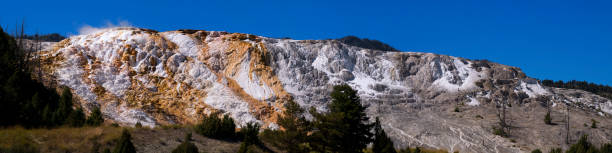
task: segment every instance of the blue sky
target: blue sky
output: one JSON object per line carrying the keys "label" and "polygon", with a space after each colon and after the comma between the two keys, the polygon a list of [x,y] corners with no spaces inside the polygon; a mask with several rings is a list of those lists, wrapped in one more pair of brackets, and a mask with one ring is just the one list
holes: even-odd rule
{"label": "blue sky", "polygon": [[14,29],[15,23],[25,19],[26,29],[30,32],[48,33],[57,32],[65,35],[78,34],[78,29],[87,25],[102,27],[110,23],[128,22],[134,26],[163,31],[181,29],[198,29],[248,33],[271,37],[290,37],[296,39],[318,39],[337,38],[348,35],[380,40],[404,51],[430,52],[474,59],[486,59],[503,64],[520,67],[529,76],[542,79],[567,80],[585,80],[597,83],[612,85],[612,8],[612,1],[600,1],[578,0],[574,1],[556,0],[552,1],[520,0],[510,1],[472,0],[450,1],[431,0],[423,1],[387,1],[383,0],[367,1],[238,1],[229,0],[209,1],[126,1],[107,0],[103,1],[40,1],[12,0],[2,2],[4,15],[0,16],[0,26]]}

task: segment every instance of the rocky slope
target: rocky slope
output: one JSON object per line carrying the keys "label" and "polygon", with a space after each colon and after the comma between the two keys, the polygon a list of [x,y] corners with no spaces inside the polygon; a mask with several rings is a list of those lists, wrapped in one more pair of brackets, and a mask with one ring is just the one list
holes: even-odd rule
{"label": "rocky slope", "polygon": [[[336,40],[302,40],[276,39],[246,34],[211,31],[185,30],[163,32],[134,28],[113,28],[86,35],[73,36],[56,44],[51,48],[38,52],[41,59],[41,75],[36,77],[52,87],[66,86],[71,88],[81,106],[87,110],[100,106],[106,119],[125,125],[133,125],[139,122],[146,126],[153,126],[165,124],[195,124],[202,114],[219,111],[229,114],[241,125],[251,121],[258,122],[269,128],[277,128],[275,123],[277,115],[282,112],[284,101],[294,100],[305,108],[313,107],[320,111],[325,111],[332,85],[346,83],[359,91],[363,105],[368,106],[367,113],[372,117],[381,117],[383,127],[392,137],[398,146],[420,146],[466,152],[519,152],[537,148],[547,149],[553,146],[565,146],[565,132],[544,132],[545,130],[561,131],[566,123],[563,115],[570,107],[572,131],[571,137],[576,140],[580,134],[589,133],[595,143],[612,141],[611,128],[612,101],[583,91],[571,91],[543,87],[534,79],[528,77],[518,68],[485,61],[478,61],[436,54],[412,52],[394,52],[366,49],[342,43]],[[492,134],[491,127],[497,125],[496,105],[503,101],[509,103],[509,117],[513,126],[510,138],[503,138]],[[553,116],[557,125],[545,125],[542,120],[546,104],[550,104]],[[598,119],[602,128],[594,129],[583,127],[582,123],[590,123],[590,119]]]}

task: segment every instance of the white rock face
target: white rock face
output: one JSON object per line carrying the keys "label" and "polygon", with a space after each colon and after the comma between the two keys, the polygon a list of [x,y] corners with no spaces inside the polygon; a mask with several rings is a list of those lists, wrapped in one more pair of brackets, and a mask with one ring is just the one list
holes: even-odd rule
{"label": "white rock face", "polygon": [[[102,107],[105,118],[126,125],[133,125],[138,122],[151,127],[162,124],[195,123],[204,114],[216,111],[231,115],[240,126],[250,122],[258,122],[269,128],[279,128],[275,123],[275,115],[281,112],[284,100],[293,99],[304,108],[314,107],[319,111],[327,111],[328,95],[333,85],[346,83],[357,90],[364,106],[368,107],[367,114],[373,117],[380,116],[383,121],[385,130],[394,138],[398,146],[415,145],[472,152],[519,152],[520,148],[502,145],[503,141],[481,127],[459,123],[429,116],[432,122],[425,122],[423,118],[415,118],[413,113],[435,105],[450,105],[461,101],[472,107],[480,107],[492,101],[501,89],[515,95],[526,94],[520,100],[554,94],[533,79],[527,77],[518,68],[482,61],[473,61],[457,57],[415,52],[388,52],[361,48],[344,44],[334,40],[299,40],[275,39],[235,33],[196,31],[176,31],[162,32],[133,28],[113,28],[86,35],[74,36],[57,44],[53,47],[38,53],[47,62],[43,67],[49,73],[45,76],[59,85],[70,87],[86,111],[93,107]],[[593,102],[601,112],[612,114],[612,102]],[[439,126],[436,135],[425,135],[430,127],[422,125]],[[481,140],[494,140],[486,143],[496,147],[482,147]],[[418,122],[425,123],[421,125],[408,124]]]}

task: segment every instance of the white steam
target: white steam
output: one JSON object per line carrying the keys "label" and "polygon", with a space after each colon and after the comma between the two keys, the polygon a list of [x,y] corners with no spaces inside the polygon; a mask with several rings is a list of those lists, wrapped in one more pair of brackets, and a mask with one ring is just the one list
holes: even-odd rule
{"label": "white steam", "polygon": [[112,22],[108,21],[107,21],[105,26],[99,27],[93,27],[89,25],[85,25],[79,28],[79,35],[83,35],[90,34],[94,33],[99,32],[106,29],[120,27],[132,27],[132,25],[127,21],[119,21],[118,24],[113,24]]}

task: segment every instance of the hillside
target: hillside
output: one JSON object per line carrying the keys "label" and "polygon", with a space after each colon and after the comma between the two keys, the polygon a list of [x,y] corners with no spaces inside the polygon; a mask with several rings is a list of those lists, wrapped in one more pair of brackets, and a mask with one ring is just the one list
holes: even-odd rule
{"label": "hillside", "polygon": [[[523,152],[537,148],[566,147],[564,125],[568,122],[563,118],[567,110],[571,113],[570,124],[570,141],[575,141],[583,134],[588,134],[594,143],[599,144],[612,141],[612,101],[585,91],[544,87],[535,79],[529,77],[518,68],[481,60],[473,60],[429,53],[409,52],[392,52],[361,48],[338,40],[302,40],[276,39],[246,34],[195,30],[184,30],[163,32],[134,28],[113,28],[86,35],[72,36],[37,54],[41,61],[39,75],[33,76],[51,87],[68,86],[79,103],[88,113],[92,107],[100,107],[105,118],[125,126],[132,126],[138,123],[151,127],[172,124],[194,124],[205,114],[216,111],[227,113],[236,120],[239,126],[251,121],[262,123],[265,128],[277,128],[276,118],[283,110],[284,101],[293,99],[306,109],[313,107],[319,111],[326,111],[331,87],[338,84],[348,84],[358,91],[368,116],[381,118],[384,128],[399,147],[418,146],[465,152]],[[509,136],[505,138],[493,134],[493,128],[497,126],[500,107],[508,110]],[[541,120],[550,105],[554,125],[547,125]],[[591,119],[598,120],[600,127],[595,129],[582,125],[590,124]]]}

